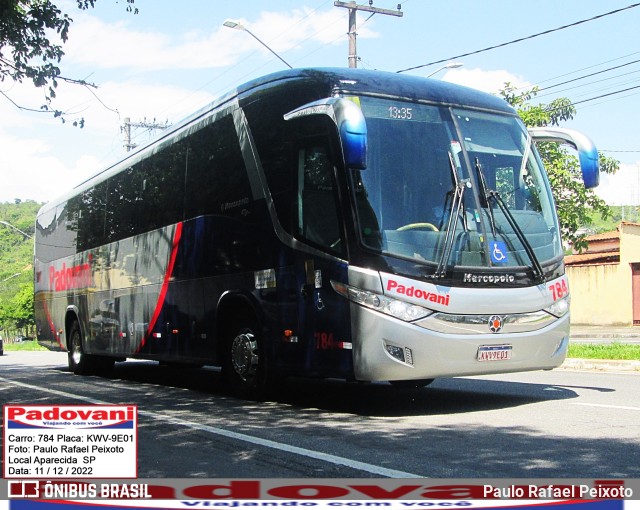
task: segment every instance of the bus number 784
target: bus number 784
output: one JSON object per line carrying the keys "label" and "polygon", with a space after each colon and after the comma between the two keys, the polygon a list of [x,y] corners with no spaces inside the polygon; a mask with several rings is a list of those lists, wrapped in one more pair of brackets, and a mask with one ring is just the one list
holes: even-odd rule
{"label": "bus number 784", "polygon": [[568,287],[565,279],[562,280],[553,284],[548,287],[552,294],[553,301],[556,301],[568,295],[569,291],[568,292]]}

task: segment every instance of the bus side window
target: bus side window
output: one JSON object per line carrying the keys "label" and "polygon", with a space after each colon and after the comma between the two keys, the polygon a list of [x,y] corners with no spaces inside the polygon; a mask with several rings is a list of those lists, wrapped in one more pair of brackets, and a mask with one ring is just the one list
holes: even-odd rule
{"label": "bus side window", "polygon": [[228,115],[194,132],[190,138],[186,179],[185,217],[189,219],[202,215],[220,215],[246,220],[253,211],[253,205],[251,190],[232,116]]}
{"label": "bus side window", "polygon": [[337,191],[335,181],[334,168],[326,147],[317,145],[301,147],[298,152],[298,164],[297,219],[296,231],[298,235],[311,242],[335,252],[341,251],[342,247]]}
{"label": "bus side window", "polygon": [[105,243],[105,234],[104,230],[106,209],[107,189],[107,182],[103,181],[81,193],[78,218],[78,252],[97,247]]}
{"label": "bus side window", "polygon": [[153,155],[144,160],[139,178],[136,183],[140,188],[139,199],[136,204],[140,233],[160,228],[165,225],[173,224],[183,220],[183,199],[186,164],[186,143],[180,141],[170,145],[161,146]]}

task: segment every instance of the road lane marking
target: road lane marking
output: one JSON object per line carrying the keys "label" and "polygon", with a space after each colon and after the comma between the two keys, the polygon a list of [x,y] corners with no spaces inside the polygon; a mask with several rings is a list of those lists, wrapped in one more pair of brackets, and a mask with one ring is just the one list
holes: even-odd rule
{"label": "road lane marking", "polygon": [[607,408],[614,409],[629,410],[640,411],[640,407],[628,406],[609,405],[605,404],[600,404],[580,403],[570,403],[573,405],[592,407]]}
{"label": "road lane marking", "polygon": [[[310,458],[367,472],[376,475],[391,478],[425,478],[424,476],[386,468],[342,457],[302,448],[227,430],[216,427],[200,424],[154,412],[146,411],[138,409],[138,414],[177,425],[197,430],[256,445]],[[54,395],[70,398],[90,403],[104,405],[113,403],[49,388],[45,388],[0,377],[0,381],[22,387],[48,393]]]}

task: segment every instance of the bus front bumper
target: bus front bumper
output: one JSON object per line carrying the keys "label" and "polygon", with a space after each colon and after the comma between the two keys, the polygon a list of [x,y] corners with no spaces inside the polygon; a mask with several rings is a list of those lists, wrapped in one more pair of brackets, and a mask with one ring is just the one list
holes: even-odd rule
{"label": "bus front bumper", "polygon": [[412,323],[404,322],[352,303],[353,358],[355,379],[362,381],[383,381],[425,379],[552,369],[561,365],[565,359],[569,340],[569,313],[537,330],[517,333],[492,333],[487,325],[487,334],[451,334],[430,330]]}

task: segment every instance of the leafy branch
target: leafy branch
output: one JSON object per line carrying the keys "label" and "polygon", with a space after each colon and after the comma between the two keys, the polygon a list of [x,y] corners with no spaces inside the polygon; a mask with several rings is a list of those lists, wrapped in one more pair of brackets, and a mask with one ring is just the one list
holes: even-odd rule
{"label": "leafy branch", "polygon": [[[567,151],[554,143],[538,143],[538,148],[546,169],[554,198],[560,223],[562,238],[580,252],[587,247],[586,234],[579,233],[580,228],[590,224],[596,215],[606,220],[611,214],[609,206],[590,189],[586,189],[583,184],[578,160]],[[559,126],[561,122],[573,119],[578,111],[568,98],[558,98],[548,104],[530,104],[538,91],[537,87],[521,93],[516,93],[516,89],[508,82],[500,92],[503,98],[516,109],[525,123],[529,127]],[[619,161],[600,154],[599,159],[601,172],[612,174],[619,169]]]}
{"label": "leafy branch", "polygon": [[[0,83],[9,80],[21,83],[25,80],[30,80],[36,88],[43,88],[45,92],[45,102],[39,110],[22,106],[11,100],[5,92],[1,92],[4,97],[10,100],[13,105],[22,110],[49,113],[65,122],[65,112],[52,107],[59,81],[97,89],[96,85],[83,80],[70,78],[62,75],[59,65],[64,55],[63,44],[67,42],[73,19],[49,0],[0,0]],[[94,7],[97,0],[76,0],[79,9],[84,10]],[[135,14],[139,12],[134,6],[135,0],[126,0],[126,11]],[[84,119],[73,121],[73,125],[84,126]]]}

